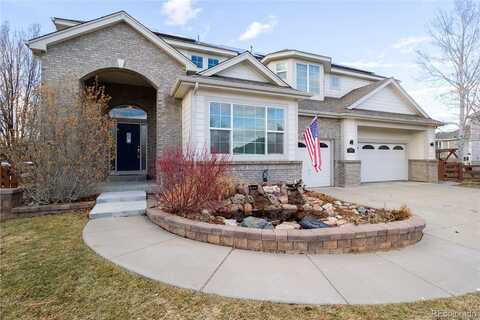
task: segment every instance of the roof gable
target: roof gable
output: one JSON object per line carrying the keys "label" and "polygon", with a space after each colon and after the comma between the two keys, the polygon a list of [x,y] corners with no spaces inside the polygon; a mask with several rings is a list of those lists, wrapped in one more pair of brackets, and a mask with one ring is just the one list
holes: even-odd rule
{"label": "roof gable", "polygon": [[254,57],[251,53],[247,51],[233,58],[226,60],[215,66],[200,72],[199,74],[205,76],[214,76],[214,75],[239,79],[271,83],[283,87],[290,87],[274,73]]}
{"label": "roof gable", "polygon": [[398,83],[395,79],[389,78],[382,81],[357,89],[357,94],[353,94],[356,96],[347,108],[350,109],[356,109],[403,114],[417,115],[421,115],[425,117],[429,117],[426,113]]}
{"label": "roof gable", "polygon": [[130,26],[182,64],[186,67],[187,70],[197,70],[197,67],[186,57],[151,31],[145,26],[123,11],[120,11],[97,19],[75,25],[62,30],[51,33],[29,40],[27,44],[31,50],[46,52],[49,45],[62,42],[78,36],[104,28],[120,22],[124,22]]}
{"label": "roof gable", "polygon": [[246,62],[241,62],[221,71],[219,71],[216,75],[225,77],[232,78],[247,80],[261,82],[271,83],[271,79],[265,76],[265,74],[261,73],[255,68],[250,65]]}

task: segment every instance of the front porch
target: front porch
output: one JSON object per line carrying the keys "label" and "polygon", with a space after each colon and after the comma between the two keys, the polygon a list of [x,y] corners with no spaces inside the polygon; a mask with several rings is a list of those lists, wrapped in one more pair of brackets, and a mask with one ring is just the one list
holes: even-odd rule
{"label": "front porch", "polygon": [[111,156],[110,181],[118,181],[115,177],[131,176],[126,181],[151,179],[155,179],[155,167],[157,132],[156,134],[157,123],[156,119],[157,91],[154,85],[147,79],[139,73],[119,68],[109,68],[95,71],[83,78],[82,83],[89,86],[96,82],[105,88],[105,91],[110,97],[108,114],[116,123],[113,134],[114,144]]}

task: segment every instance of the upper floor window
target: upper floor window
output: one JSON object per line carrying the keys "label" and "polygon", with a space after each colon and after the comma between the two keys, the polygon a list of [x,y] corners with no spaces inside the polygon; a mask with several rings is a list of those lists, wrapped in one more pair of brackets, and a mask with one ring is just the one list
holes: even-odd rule
{"label": "upper floor window", "polygon": [[217,65],[218,63],[219,65],[219,60],[214,58],[208,58],[208,68],[210,68]]}
{"label": "upper floor window", "polygon": [[199,68],[203,68],[203,58],[202,56],[192,55],[191,58],[192,62]]}
{"label": "upper floor window", "polygon": [[317,65],[305,64],[297,63],[296,66],[297,75],[296,78],[297,85],[297,89],[302,91],[306,91],[316,95],[320,94],[320,67]]}
{"label": "upper floor window", "polygon": [[275,71],[279,78],[280,77],[282,80],[286,81],[287,75],[287,64],[285,63],[277,63],[275,66]]}
{"label": "upper floor window", "polygon": [[339,90],[340,88],[340,78],[336,75],[330,75],[329,80],[329,85],[330,89]]}

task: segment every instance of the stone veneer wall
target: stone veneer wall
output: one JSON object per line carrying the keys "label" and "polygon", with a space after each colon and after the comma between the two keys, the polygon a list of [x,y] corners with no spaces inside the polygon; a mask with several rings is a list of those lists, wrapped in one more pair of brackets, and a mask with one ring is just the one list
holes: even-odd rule
{"label": "stone veneer wall", "polygon": [[[67,41],[49,46],[47,52],[40,55],[42,70],[42,83],[51,88],[60,86],[62,88],[66,87],[74,90],[80,90],[80,81],[86,76],[92,75],[99,70],[111,68],[118,68],[118,59],[124,60],[126,70],[134,71],[148,79],[156,88],[156,145],[155,155],[157,158],[165,147],[174,145],[181,146],[181,113],[180,102],[169,95],[169,91],[178,75],[185,75],[184,67],[177,61],[133,29],[125,23],[118,23],[100,30],[67,40]],[[61,102],[67,105],[73,102],[72,95],[63,94]]]}
{"label": "stone veneer wall", "polygon": [[13,212],[13,208],[17,207],[21,205],[23,200],[23,190],[20,188],[0,188],[0,220],[2,220],[14,217]]}
{"label": "stone veneer wall", "polygon": [[147,210],[147,214],[151,221],[170,232],[180,236],[199,241],[241,249],[270,252],[287,253],[307,253],[311,254],[328,253],[344,253],[374,251],[385,250],[404,247],[415,243],[421,240],[425,226],[425,221],[415,215],[407,220],[381,224],[347,225],[340,227],[325,228],[304,230],[270,230],[247,228],[212,224],[191,220],[167,213],[157,208],[151,208],[151,202]]}
{"label": "stone veneer wall", "polygon": [[414,160],[410,159],[409,162],[409,180],[412,181],[424,182],[437,183],[438,181],[438,160]]}
{"label": "stone veneer wall", "polygon": [[300,161],[238,161],[232,163],[232,174],[238,182],[251,183],[261,183],[263,180],[262,174],[264,170],[268,170],[268,181],[276,183],[283,182],[291,183],[302,178],[302,162]]}
{"label": "stone veneer wall", "polygon": [[361,160],[336,160],[335,163],[335,169],[336,177],[335,186],[343,187],[354,186],[361,184]]}

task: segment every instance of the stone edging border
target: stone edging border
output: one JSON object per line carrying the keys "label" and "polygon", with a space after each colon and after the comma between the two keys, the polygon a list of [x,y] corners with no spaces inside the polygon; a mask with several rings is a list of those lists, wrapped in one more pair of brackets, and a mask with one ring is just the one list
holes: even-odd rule
{"label": "stone edging border", "polygon": [[54,204],[34,206],[24,206],[16,207],[12,208],[12,213],[8,216],[4,218],[4,220],[11,219],[19,218],[23,218],[46,215],[51,214],[55,214],[64,213],[72,210],[91,209],[95,205],[95,201],[84,201],[82,202],[78,202],[59,204]]}
{"label": "stone edging border", "polygon": [[425,226],[425,221],[418,216],[414,216],[407,220],[388,223],[354,225],[349,224],[339,227],[302,230],[268,230],[211,224],[188,219],[165,212],[158,208],[147,208],[146,213],[150,220],[164,229],[179,236],[199,241],[241,249],[269,252],[286,253],[307,253],[311,254],[326,253],[345,253],[378,251],[399,248],[411,245],[421,240]]}

